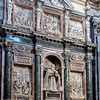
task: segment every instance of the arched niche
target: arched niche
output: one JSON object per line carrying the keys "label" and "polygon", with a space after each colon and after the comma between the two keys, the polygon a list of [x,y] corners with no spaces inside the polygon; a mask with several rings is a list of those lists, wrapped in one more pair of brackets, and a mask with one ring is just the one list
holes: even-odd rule
{"label": "arched niche", "polygon": [[50,98],[56,99],[55,98],[55,96],[59,95],[58,96],[57,98],[60,100],[64,100],[61,98],[63,98],[64,84],[63,85],[64,81],[64,69],[61,59],[58,58],[60,58],[59,56],[51,55],[50,54],[48,55],[44,58],[43,64],[42,68],[43,67],[42,75],[43,81],[42,80],[43,85],[43,89],[42,92],[43,90],[43,95],[45,95],[43,98],[43,100],[45,100],[50,97],[47,96],[48,94],[52,96]]}

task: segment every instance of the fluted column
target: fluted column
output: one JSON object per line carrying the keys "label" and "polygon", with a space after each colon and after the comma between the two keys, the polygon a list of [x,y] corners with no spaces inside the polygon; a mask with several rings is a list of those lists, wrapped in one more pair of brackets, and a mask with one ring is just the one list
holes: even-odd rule
{"label": "fluted column", "polygon": [[92,59],[93,59],[92,55],[87,55],[87,59],[86,68],[86,74],[87,88],[87,100],[93,100],[93,96],[92,87]]}
{"label": "fluted column", "polygon": [[70,100],[69,89],[69,62],[70,56],[70,52],[68,51],[69,52],[65,52],[64,62],[65,66],[64,77],[64,100]]}
{"label": "fluted column", "polygon": [[35,60],[35,100],[41,100],[41,54],[42,50],[41,47],[36,47],[36,51]]}
{"label": "fluted column", "polygon": [[12,82],[11,78],[12,74],[11,75],[12,71],[12,67],[13,55],[13,49],[12,48],[13,44],[10,40],[9,42],[6,42],[6,60],[5,64],[6,62],[5,67],[5,73],[4,86],[5,84],[4,89],[4,99],[11,99],[11,80]]}

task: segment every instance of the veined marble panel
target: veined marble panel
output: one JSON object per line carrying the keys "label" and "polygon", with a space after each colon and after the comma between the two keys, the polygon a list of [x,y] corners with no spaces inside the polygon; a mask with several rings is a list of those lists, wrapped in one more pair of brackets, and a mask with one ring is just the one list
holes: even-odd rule
{"label": "veined marble panel", "polygon": [[14,11],[14,25],[15,25],[28,28],[33,28],[33,10],[32,9],[28,9],[20,7],[16,5],[15,4]]}

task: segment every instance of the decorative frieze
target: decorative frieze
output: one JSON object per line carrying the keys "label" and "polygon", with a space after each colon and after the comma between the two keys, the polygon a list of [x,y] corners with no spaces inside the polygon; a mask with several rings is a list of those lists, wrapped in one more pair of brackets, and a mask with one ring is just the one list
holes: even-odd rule
{"label": "decorative frieze", "polygon": [[32,30],[33,28],[34,20],[33,22],[33,17],[34,13],[33,15],[33,9],[32,8],[28,8],[27,6],[27,8],[19,6],[15,4],[14,7],[14,25],[17,26],[28,28]]}

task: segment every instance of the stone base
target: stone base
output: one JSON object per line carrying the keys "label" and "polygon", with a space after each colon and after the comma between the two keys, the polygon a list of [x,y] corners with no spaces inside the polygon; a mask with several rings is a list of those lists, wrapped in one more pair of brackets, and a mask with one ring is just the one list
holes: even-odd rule
{"label": "stone base", "polygon": [[61,92],[56,91],[58,92],[46,91],[44,91],[44,95],[45,99],[43,100],[61,100]]}

